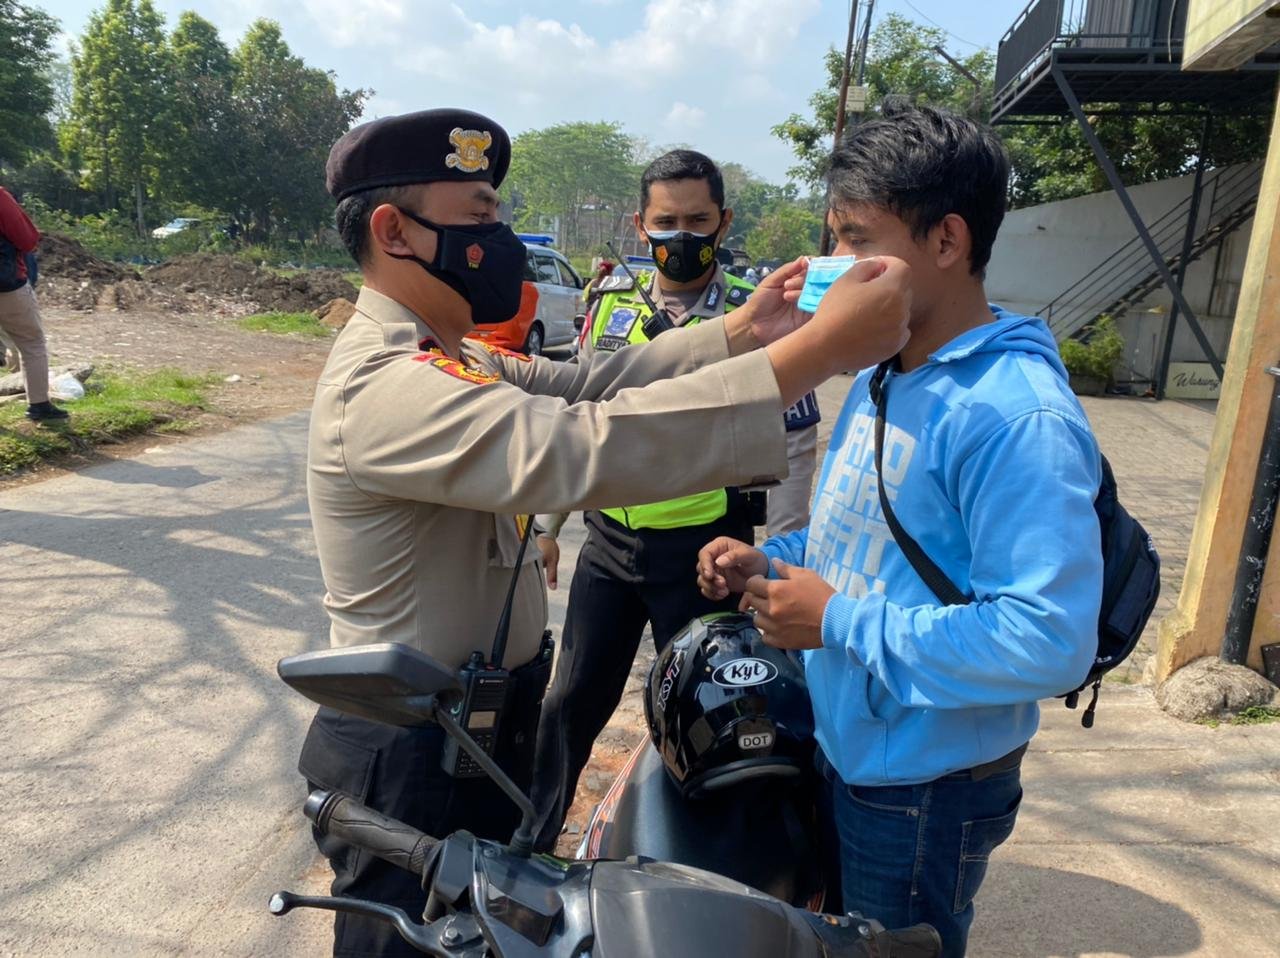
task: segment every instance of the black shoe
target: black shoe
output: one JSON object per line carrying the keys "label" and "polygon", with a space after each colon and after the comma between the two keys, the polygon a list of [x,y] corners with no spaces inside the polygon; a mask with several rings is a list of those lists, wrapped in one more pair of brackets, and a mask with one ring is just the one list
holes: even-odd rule
{"label": "black shoe", "polygon": [[50,401],[31,404],[27,407],[26,414],[27,418],[34,421],[63,420],[69,418],[68,412],[56,406]]}

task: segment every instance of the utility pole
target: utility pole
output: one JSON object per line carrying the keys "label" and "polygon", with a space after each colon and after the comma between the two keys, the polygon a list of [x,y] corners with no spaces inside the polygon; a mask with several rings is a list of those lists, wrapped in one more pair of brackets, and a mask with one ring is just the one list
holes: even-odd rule
{"label": "utility pole", "polygon": [[982,90],[981,83],[978,78],[959,61],[953,57],[940,45],[934,45],[933,50],[943,58],[959,73],[971,82],[974,86],[974,97],[970,111],[973,119],[977,120],[981,119],[982,103]]}
{"label": "utility pole", "polygon": [[[857,25],[859,9],[858,0],[852,0],[851,4],[843,66],[839,89],[833,141],[833,150],[838,146],[843,133],[846,120],[848,92],[853,71],[852,65],[855,39],[857,35]],[[831,248],[831,230],[824,217],[824,222],[820,244],[820,252],[825,256]],[[868,8],[868,23],[870,16],[870,7],[874,5],[874,0],[870,0]],[[863,70],[865,67],[865,44],[863,50]]]}

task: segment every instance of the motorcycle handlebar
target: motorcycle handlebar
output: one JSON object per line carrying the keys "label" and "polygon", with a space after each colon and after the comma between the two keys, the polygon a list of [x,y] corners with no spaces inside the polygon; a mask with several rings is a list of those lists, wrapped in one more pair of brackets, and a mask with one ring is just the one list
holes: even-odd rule
{"label": "motorcycle handlebar", "polygon": [[438,840],[401,822],[381,814],[340,792],[318,790],[311,793],[304,806],[304,812],[321,833],[333,836],[373,854],[416,875],[422,875],[427,856]]}

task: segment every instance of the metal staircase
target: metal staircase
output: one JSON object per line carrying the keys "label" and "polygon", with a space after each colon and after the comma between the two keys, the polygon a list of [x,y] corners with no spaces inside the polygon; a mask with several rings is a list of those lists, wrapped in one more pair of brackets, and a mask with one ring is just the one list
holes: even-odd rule
{"label": "metal staircase", "polygon": [[[1114,251],[1038,311],[1059,342],[1077,335],[1103,314],[1115,315],[1138,303],[1162,285],[1162,279],[1140,238],[1136,236]],[[1147,226],[1170,271],[1175,273],[1214,249],[1255,214],[1263,167],[1259,161],[1212,171],[1206,174],[1202,193],[1208,200],[1199,217],[1198,229],[1185,264],[1182,260],[1182,247],[1192,199],[1190,194]]]}

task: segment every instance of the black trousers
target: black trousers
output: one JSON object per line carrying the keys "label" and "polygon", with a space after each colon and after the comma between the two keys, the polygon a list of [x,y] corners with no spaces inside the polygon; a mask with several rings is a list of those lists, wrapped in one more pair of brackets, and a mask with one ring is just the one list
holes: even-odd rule
{"label": "black trousers", "polygon": [[[323,706],[314,718],[299,759],[299,768],[310,789],[336,789],[353,796],[369,807],[440,838],[462,828],[484,838],[507,841],[519,823],[520,815],[515,805],[488,778],[454,779],[440,768],[446,735],[440,727],[397,728],[349,716]],[[415,919],[420,918],[427,899],[419,877],[343,842],[315,832],[316,843],[333,868],[332,894],[371,900],[400,907]],[[550,662],[538,663],[514,671],[513,689],[494,756],[499,764],[523,790],[529,788],[538,715],[550,672]],[[404,942],[389,924],[360,916],[336,913],[334,928],[334,958],[420,958],[421,953]]]}
{"label": "black trousers", "polygon": [[618,706],[646,624],[650,624],[658,651],[693,618],[714,612],[737,609],[738,595],[716,602],[704,598],[697,588],[695,566],[698,549],[721,534],[753,542],[753,526],[745,509],[737,509],[714,523],[667,530],[630,530],[599,512],[585,513],[588,534],[574,572],[556,667],[539,727],[532,796],[539,817],[534,849],[548,852],[554,848],[594,742]]}

